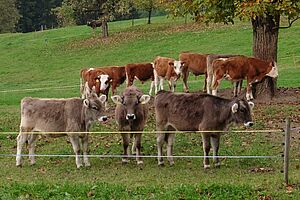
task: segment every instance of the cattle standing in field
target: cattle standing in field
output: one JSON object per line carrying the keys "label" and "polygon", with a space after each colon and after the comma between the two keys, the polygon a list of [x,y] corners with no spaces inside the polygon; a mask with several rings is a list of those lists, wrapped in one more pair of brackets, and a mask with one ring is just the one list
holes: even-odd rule
{"label": "cattle standing in field", "polygon": [[[120,96],[118,95],[112,96],[113,102],[117,104],[115,111],[115,117],[120,131],[124,131],[128,132],[132,131],[132,133],[135,138],[132,150],[136,150],[136,156],[137,164],[143,164],[141,157],[141,140],[142,132],[146,123],[148,110],[145,104],[149,102],[151,96],[145,95],[138,89],[134,86],[130,86],[123,91]],[[128,157],[127,159],[128,153],[128,148],[130,140],[130,135],[132,134],[126,133],[122,133],[124,153],[124,157],[122,160],[123,164],[129,162]]]}
{"label": "cattle standing in field", "polygon": [[102,22],[96,20],[92,20],[92,21],[87,22],[87,26],[89,26],[94,29],[98,28],[96,27],[101,27],[102,26]]}
{"label": "cattle standing in field", "polygon": [[[159,165],[163,165],[162,152],[163,145],[166,140],[167,146],[167,154],[170,165],[174,165],[173,156],[173,145],[175,138],[175,133],[161,133],[165,131],[213,131],[202,133],[202,135],[204,156],[208,156],[212,144],[213,155],[218,156],[220,137],[223,131],[226,131],[231,123],[242,123],[247,127],[253,125],[251,114],[251,110],[254,105],[252,102],[248,102],[244,100],[231,100],[218,97],[207,94],[193,93],[174,93],[162,91],[157,94],[154,102],[156,115],[156,125],[158,133],[157,136],[158,160]],[[204,168],[208,168],[210,167],[208,158],[204,158]],[[214,160],[216,167],[221,164],[216,156]]]}
{"label": "cattle standing in field", "polygon": [[96,94],[99,96],[100,93],[105,94],[108,98],[109,89],[111,85],[112,89],[113,96],[116,92],[116,88],[120,85],[126,80],[126,76],[125,67],[113,66],[109,67],[103,67],[86,69],[82,69],[81,72],[81,84],[80,89],[82,97],[83,99],[85,96],[85,85],[87,84],[90,89],[94,86],[95,86]]}
{"label": "cattle standing in field", "polygon": [[[212,87],[213,71],[213,62],[219,62],[214,60],[224,61],[228,58],[232,57],[241,56],[239,55],[221,54],[211,54],[207,56],[207,81],[206,79],[207,85],[207,92],[208,94],[212,94],[211,87]],[[233,91],[235,98],[241,92],[242,84],[242,80],[234,82],[234,93]]]}
{"label": "cattle standing in field", "polygon": [[160,81],[160,89],[163,90],[163,85],[164,79],[168,80],[169,88],[171,92],[171,89],[174,93],[176,86],[176,82],[180,77],[184,63],[185,62],[179,61],[175,61],[174,59],[170,58],[163,57],[157,56],[154,62],[154,74],[155,90],[155,94],[157,94],[158,88],[158,81]]}
{"label": "cattle standing in field", "polygon": [[133,83],[134,79],[136,79],[142,82],[143,83],[148,80],[151,80],[151,85],[149,93],[151,96],[154,85],[154,74],[153,72],[154,68],[154,64],[152,63],[135,63],[133,64],[127,64],[125,67],[126,74],[127,78],[127,87],[128,87],[134,84]]}
{"label": "cattle standing in field", "polygon": [[229,80],[235,81],[239,81],[245,79],[247,80],[247,86],[246,99],[249,100],[253,99],[252,88],[252,84],[261,81],[266,75],[275,79],[278,75],[278,71],[277,67],[276,62],[269,62],[261,60],[256,58],[243,56],[229,58],[223,61],[213,62],[213,73],[212,94],[217,96],[217,90],[219,86],[222,79],[225,78]]}
{"label": "cattle standing in field", "polygon": [[182,71],[183,78],[184,90],[185,92],[189,92],[189,88],[187,82],[189,74],[189,72],[193,73],[196,76],[200,75],[205,74],[205,77],[203,91],[205,91],[207,86],[206,87],[207,69],[207,58],[208,54],[190,53],[181,53],[179,56],[179,60],[180,60],[185,63]]}
{"label": "cattle standing in field", "polygon": [[[22,163],[21,158],[22,152],[22,148],[27,141],[28,145],[30,164],[35,164],[35,159],[34,154],[36,141],[38,137],[38,132],[44,133],[51,132],[66,132],[59,135],[55,135],[47,134],[51,137],[66,135],[68,135],[69,138],[76,156],[76,165],[78,169],[82,166],[82,162],[80,156],[82,145],[83,161],[86,167],[91,165],[88,159],[88,132],[92,122],[97,121],[102,122],[107,120],[107,117],[103,115],[103,104],[106,99],[105,94],[99,97],[94,93],[90,93],[87,97],[87,99],[74,98],[64,99],[47,99],[26,97],[21,102],[21,117],[20,132],[17,138],[17,148],[16,165],[21,167]],[[82,133],[75,133],[80,132]]]}

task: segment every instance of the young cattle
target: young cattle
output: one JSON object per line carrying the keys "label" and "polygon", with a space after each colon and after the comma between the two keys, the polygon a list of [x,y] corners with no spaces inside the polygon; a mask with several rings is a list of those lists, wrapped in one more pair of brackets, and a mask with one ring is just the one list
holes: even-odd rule
{"label": "young cattle", "polygon": [[[183,131],[221,131],[219,132],[206,132],[202,134],[204,156],[208,156],[212,144],[213,150],[213,155],[218,156],[218,153],[220,138],[222,131],[226,131],[231,123],[242,123],[247,127],[253,125],[251,114],[251,110],[254,105],[252,102],[248,102],[244,100],[230,100],[206,94],[194,93],[174,93],[162,91],[157,94],[154,102],[156,115],[156,123],[157,131],[176,131],[174,130]],[[175,133],[157,133],[158,162],[159,166],[163,164],[162,153],[162,148],[165,140],[167,143],[167,154],[170,165],[174,165],[173,156],[173,145],[175,137]],[[204,158],[204,168],[208,168],[210,167],[208,158]],[[216,167],[220,165],[218,158],[216,157],[214,159]]]}
{"label": "young cattle", "polygon": [[[91,92],[84,100],[79,98],[59,99],[47,99],[26,97],[21,102],[21,117],[20,132],[17,138],[17,148],[16,165],[21,167],[22,163],[21,160],[22,148],[26,142],[28,143],[30,164],[35,164],[35,156],[34,158],[35,144],[38,136],[35,132],[45,133],[51,137],[55,137],[59,135],[56,135],[47,134],[47,132],[69,132],[60,134],[59,136],[68,135],[69,138],[76,156],[76,165],[79,169],[82,165],[80,154],[82,145],[83,159],[85,166],[91,166],[87,156],[88,150],[88,132],[92,122],[97,121],[102,122],[107,120],[107,117],[103,115],[103,104],[106,99],[105,95],[98,97],[95,93]],[[84,133],[75,133],[77,132],[86,132]]]}
{"label": "young cattle", "polygon": [[102,22],[101,21],[93,20],[88,22],[87,21],[87,26],[89,26],[94,29],[98,28],[96,27],[101,27],[102,26]]}
{"label": "young cattle", "polygon": [[[132,131],[131,135],[134,135],[135,139],[132,150],[136,150],[136,156],[137,164],[144,164],[140,156],[141,154],[141,140],[142,132],[144,128],[147,118],[148,109],[145,104],[149,102],[151,96],[147,95],[144,95],[139,89],[134,86],[130,86],[125,89],[120,95],[116,95],[111,97],[113,102],[117,104],[115,111],[115,117],[120,131]],[[122,133],[124,153],[124,157],[122,160],[123,164],[129,162],[128,157],[127,159],[128,153],[128,148],[130,140],[130,133]]]}
{"label": "young cattle", "polygon": [[[81,83],[80,89],[82,97],[83,98],[85,98],[85,87],[86,83],[90,89],[94,86],[95,86],[95,90],[97,95],[99,96],[100,92],[108,97],[110,86],[112,86],[112,94],[114,95],[116,92],[116,88],[120,85],[126,80],[126,76],[125,67],[113,66],[111,67],[102,67],[96,68],[82,69],[80,73],[81,75],[80,83]],[[107,103],[106,101],[105,106],[107,109]]]}
{"label": "young cattle", "polygon": [[171,89],[174,93],[176,86],[176,82],[180,77],[181,72],[182,74],[182,70],[184,63],[185,62],[179,61],[175,61],[174,59],[170,58],[163,57],[157,56],[154,62],[154,72],[153,70],[154,75],[155,89],[155,94],[157,94],[158,88],[158,81],[160,81],[160,89],[163,90],[163,85],[164,79],[168,80],[169,88],[171,92]]}
{"label": "young cattle", "polygon": [[127,64],[125,67],[126,74],[127,78],[127,87],[128,87],[134,84],[133,83],[134,79],[136,79],[142,82],[143,83],[146,81],[151,79],[151,85],[149,93],[151,96],[154,85],[154,72],[153,74],[154,67],[154,63],[135,63],[133,64]]}
{"label": "young cattle", "polygon": [[203,91],[205,91],[207,86],[206,87],[207,69],[207,58],[208,54],[188,53],[181,53],[179,56],[179,60],[180,60],[185,63],[182,71],[183,77],[184,90],[185,92],[189,92],[189,88],[187,82],[189,74],[189,72],[193,73],[196,76],[200,75],[205,74],[205,77]]}
{"label": "young cattle", "polygon": [[[223,61],[227,59],[227,58],[239,56],[241,55],[220,54],[211,54],[207,56],[207,92],[208,94],[212,94],[211,87],[212,87],[213,71],[213,65],[212,65],[215,60]],[[234,93],[233,91],[235,98],[241,92],[242,84],[242,80],[238,81],[234,81]]]}
{"label": "young cattle", "polygon": [[269,76],[275,79],[278,75],[278,71],[277,67],[276,62],[269,62],[261,60],[256,58],[243,56],[237,56],[239,57],[234,57],[223,60],[218,60],[215,62],[213,62],[213,74],[212,94],[217,96],[217,90],[219,86],[221,81],[223,78],[234,81],[239,81],[245,79],[247,80],[247,86],[246,99],[249,100],[253,99],[252,88],[252,84],[261,81],[265,76]]}

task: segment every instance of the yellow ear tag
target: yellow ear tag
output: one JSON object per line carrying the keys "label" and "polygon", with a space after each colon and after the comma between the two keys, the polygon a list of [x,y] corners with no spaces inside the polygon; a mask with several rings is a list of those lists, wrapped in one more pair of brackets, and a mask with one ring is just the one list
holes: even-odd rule
{"label": "yellow ear tag", "polygon": [[96,79],[97,84],[99,81],[99,79]]}

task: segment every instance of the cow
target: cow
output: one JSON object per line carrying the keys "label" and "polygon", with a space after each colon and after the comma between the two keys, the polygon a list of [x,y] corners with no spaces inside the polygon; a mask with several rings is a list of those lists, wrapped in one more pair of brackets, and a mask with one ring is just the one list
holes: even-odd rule
{"label": "cow", "polygon": [[[122,133],[123,144],[124,152],[124,156],[122,159],[122,163],[129,163],[128,156],[128,148],[130,140],[130,135],[134,135],[135,139],[134,143],[132,147],[132,151],[136,151],[136,159],[138,165],[143,164],[141,157],[141,140],[142,132],[144,128],[147,118],[148,109],[145,104],[149,103],[150,97],[149,95],[144,95],[138,88],[134,86],[130,86],[125,89],[120,95],[116,95],[111,97],[114,103],[117,104],[115,111],[115,118],[118,125],[119,131],[128,131],[126,133]],[[131,134],[127,133],[132,132]]]}
{"label": "cow", "polygon": [[88,21],[87,24],[87,26],[89,26],[94,29],[98,28],[96,27],[101,27],[102,26],[102,22],[101,21],[93,20],[92,21]]}
{"label": "cow", "polygon": [[183,81],[184,89],[185,92],[189,92],[189,88],[187,82],[189,74],[189,72],[193,73],[196,77],[197,76],[205,74],[205,77],[203,91],[205,91],[207,87],[206,85],[207,71],[207,58],[208,54],[204,54],[194,53],[182,52],[184,53],[180,53],[179,58],[183,63],[184,61],[184,66],[182,70]]}
{"label": "cow", "polygon": [[[218,60],[220,61],[225,60],[228,58],[233,57],[240,56],[240,55],[222,54],[209,54],[207,57],[207,81],[206,79],[207,84],[207,88],[206,90],[208,94],[212,94],[211,88],[212,84],[213,72],[213,61]],[[236,96],[241,92],[242,84],[242,80],[235,82],[234,83],[234,97],[238,97]]]}
{"label": "cow", "polygon": [[155,58],[154,63],[154,72],[153,70],[154,76],[155,90],[155,94],[157,94],[158,88],[158,81],[160,81],[160,89],[163,90],[163,83],[164,79],[168,80],[169,89],[173,91],[174,93],[176,86],[176,81],[179,79],[182,72],[182,69],[185,63],[181,61],[177,61],[171,58],[163,57],[159,56]]}
{"label": "cow", "polygon": [[151,80],[151,84],[149,94],[150,96],[152,93],[152,92],[154,85],[154,72],[153,74],[154,67],[154,63],[133,63],[131,64],[127,64],[125,67],[126,74],[127,80],[127,87],[128,87],[134,84],[133,83],[134,79],[136,79],[142,82],[143,83],[148,80]]}
{"label": "cow", "polygon": [[[110,87],[112,87],[112,93],[114,96],[116,92],[116,88],[120,85],[123,84],[126,79],[126,75],[125,68],[124,66],[112,66],[108,67],[102,67],[96,68],[82,69],[80,73],[81,75],[80,81],[81,83],[81,87],[80,87],[82,98],[86,97],[85,96],[85,92],[84,90],[86,83],[90,89],[91,88],[95,85],[96,94],[99,96],[100,93],[105,94],[107,97],[107,101],[108,99],[108,95]],[[105,106],[107,109],[107,103],[106,101]]]}
{"label": "cow", "polygon": [[276,62],[273,61],[269,62],[252,57],[240,56],[236,57],[229,58],[223,61],[218,61],[213,64],[213,73],[212,94],[217,96],[217,90],[219,86],[221,81],[223,78],[228,79],[234,81],[239,81],[245,79],[247,80],[247,84],[246,99],[249,100],[253,99],[252,88],[252,84],[259,82],[266,76],[274,78],[278,77],[278,71]]}
{"label": "cow", "polygon": [[[57,99],[36,98],[26,97],[21,100],[21,118],[20,131],[17,140],[17,145],[16,166],[22,166],[22,162],[21,158],[23,145],[27,142],[28,144],[30,164],[32,165],[36,162],[34,157],[35,149],[35,144],[39,134],[44,133],[51,137],[67,135],[69,138],[75,154],[77,168],[82,167],[82,162],[80,156],[82,145],[83,161],[85,166],[89,168],[90,164],[88,157],[88,132],[93,121],[105,122],[107,120],[107,116],[103,115],[103,104],[106,100],[106,96],[102,94],[99,98],[93,91],[89,94],[88,94],[86,99],[75,98]],[[50,132],[62,132],[58,135],[48,134]]]}
{"label": "cow", "polygon": [[[170,165],[174,165],[173,154],[173,144],[175,139],[175,135],[174,131],[203,131],[202,136],[204,156],[209,155],[210,148],[212,144],[215,166],[220,166],[220,163],[217,157],[218,153],[220,138],[222,132],[227,131],[230,124],[235,123],[239,124],[242,123],[247,127],[252,126],[253,124],[251,115],[251,111],[254,106],[254,104],[245,100],[241,100],[237,99],[231,100],[218,97],[207,94],[195,93],[173,93],[165,91],[160,91],[155,98],[154,102],[156,117],[157,140],[158,156],[158,165],[163,165],[162,152],[164,141],[167,143],[167,154]],[[203,161],[205,169],[210,167],[209,163],[209,159],[206,156]],[[169,132],[164,132],[165,131],[171,131]]]}

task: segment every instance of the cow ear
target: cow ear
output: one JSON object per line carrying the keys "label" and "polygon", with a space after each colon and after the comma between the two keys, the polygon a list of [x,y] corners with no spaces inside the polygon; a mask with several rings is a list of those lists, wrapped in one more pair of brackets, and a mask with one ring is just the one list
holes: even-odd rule
{"label": "cow ear", "polygon": [[101,95],[99,98],[99,99],[101,103],[105,103],[106,99],[107,99],[106,95]]}
{"label": "cow ear", "polygon": [[88,109],[90,102],[89,104],[89,100],[88,99],[84,99],[83,103],[85,107],[87,107]]}
{"label": "cow ear", "polygon": [[236,113],[238,110],[238,104],[236,103],[235,102],[231,108],[232,112],[232,113]]}
{"label": "cow ear", "polygon": [[122,104],[122,99],[119,95],[115,95],[111,97],[112,101],[116,104],[119,105],[117,104]]}
{"label": "cow ear", "polygon": [[250,101],[248,103],[250,107],[251,111],[254,107],[254,103]]}
{"label": "cow ear", "polygon": [[139,99],[139,100],[141,104],[145,104],[148,103],[151,97],[148,95],[142,95]]}

